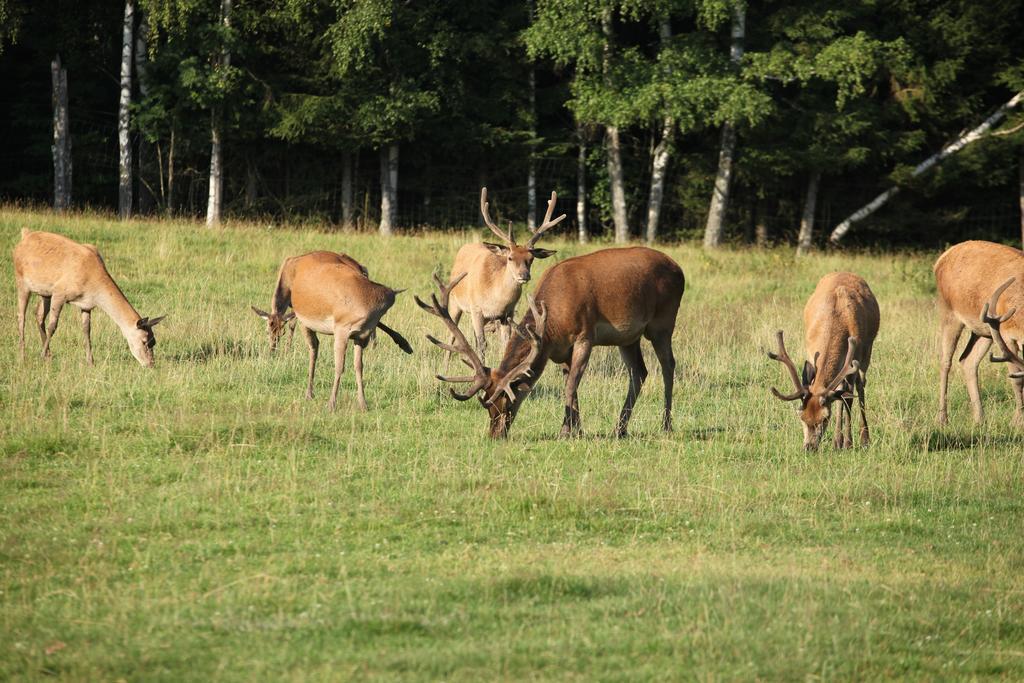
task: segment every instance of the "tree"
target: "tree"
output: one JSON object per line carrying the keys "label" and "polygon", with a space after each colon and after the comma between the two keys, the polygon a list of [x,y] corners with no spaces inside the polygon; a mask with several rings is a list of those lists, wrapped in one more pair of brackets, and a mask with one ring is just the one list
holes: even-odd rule
{"label": "tree", "polygon": [[[208,227],[218,225],[221,219],[223,198],[223,110],[222,106],[215,105],[211,111],[211,146],[209,180],[209,194],[206,221]],[[221,0],[220,13],[220,19],[226,36],[231,26],[231,20],[232,0]],[[220,72],[227,72],[230,67],[231,54],[225,37],[220,53],[218,65]]]}
{"label": "tree", "polygon": [[69,127],[67,77],[67,72],[61,62],[60,56],[56,55],[51,66],[53,122],[53,140],[52,149],[54,172],[54,191],[53,204],[55,211],[61,212],[69,209],[71,204],[72,174],[71,140]]}
{"label": "tree", "polygon": [[135,10],[134,0],[126,0],[125,5],[122,32],[122,46],[120,70],[120,94],[118,114],[119,170],[119,189],[118,193],[119,215],[122,220],[130,218],[133,204],[133,164],[130,134],[130,111],[132,96],[132,76]]}

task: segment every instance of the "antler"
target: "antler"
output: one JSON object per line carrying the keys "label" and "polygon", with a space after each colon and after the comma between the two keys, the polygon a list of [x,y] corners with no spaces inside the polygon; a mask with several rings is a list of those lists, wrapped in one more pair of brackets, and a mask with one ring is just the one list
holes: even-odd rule
{"label": "antler", "polygon": [[1017,379],[1024,378],[1024,360],[1012,350],[1002,336],[1000,328],[1001,324],[1014,315],[1016,308],[1012,308],[1001,316],[994,316],[989,313],[997,310],[998,301],[1002,294],[1016,279],[1011,277],[993,292],[989,302],[984,305],[981,314],[981,320],[989,326],[993,339],[1000,348],[1003,354],[1002,356],[990,355],[991,362],[1009,362],[1016,368],[1016,372],[1011,372],[1010,376]]}
{"label": "antler", "polygon": [[825,391],[825,396],[831,395],[849,375],[853,374],[859,370],[859,362],[853,358],[856,352],[858,341],[855,337],[849,337],[847,354],[843,366],[827,387]]}
{"label": "antler", "polygon": [[507,233],[503,233],[492,220],[489,214],[489,204],[487,200],[487,188],[483,187],[481,191],[480,206],[481,213],[485,222],[489,229],[505,242],[509,247],[514,246],[513,229],[510,221]]}
{"label": "antler", "polygon": [[778,330],[776,334],[778,349],[778,353],[766,352],[769,358],[781,362],[786,367],[796,388],[794,393],[786,395],[783,394],[773,387],[771,387],[771,392],[779,399],[785,401],[791,401],[803,398],[807,395],[808,391],[801,381],[799,373],[795,365],[786,350],[784,343],[784,335],[782,330]]}
{"label": "antler", "polygon": [[426,338],[435,345],[448,351],[459,354],[464,363],[474,370],[474,374],[470,376],[448,377],[436,375],[439,380],[452,383],[472,382],[470,389],[463,394],[450,389],[452,396],[461,401],[470,399],[490,382],[490,371],[482,362],[450,315],[448,305],[450,291],[468,274],[464,272],[453,280],[446,287],[435,270],[433,277],[441,296],[431,293],[431,304],[424,303],[418,296],[414,296],[415,302],[424,310],[441,319],[452,334],[454,340],[452,345],[443,342],[428,334]]}
{"label": "antler", "polygon": [[557,199],[556,191],[552,191],[550,200],[549,200],[544,220],[540,227],[533,231],[531,236],[526,244],[526,248],[532,248],[543,233],[553,227],[566,218],[566,213],[553,220],[551,218]]}
{"label": "antler", "polygon": [[532,296],[527,295],[528,304],[533,316],[533,330],[527,325],[525,319],[521,323],[512,322],[512,326],[518,336],[530,343],[531,349],[527,356],[500,379],[489,402],[491,403],[504,392],[511,400],[515,400],[515,394],[511,386],[524,377],[528,377],[531,372],[531,367],[539,354],[546,323],[546,308],[543,302],[538,305]]}

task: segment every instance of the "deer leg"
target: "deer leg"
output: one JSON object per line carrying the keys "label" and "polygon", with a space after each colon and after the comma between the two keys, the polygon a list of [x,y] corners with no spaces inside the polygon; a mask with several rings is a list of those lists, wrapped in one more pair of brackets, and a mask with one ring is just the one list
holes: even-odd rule
{"label": "deer leg", "polygon": [[843,399],[843,412],[845,413],[844,424],[844,448],[853,448],[852,418],[853,398],[852,396],[848,399]]}
{"label": "deer leg", "polygon": [[94,365],[91,343],[91,311],[87,310],[81,310],[81,317],[84,336],[86,355],[87,364],[91,366]]}
{"label": "deer leg", "polygon": [[318,353],[319,340],[315,332],[308,328],[302,327],[309,349],[309,363],[307,388],[305,397],[308,399],[313,399],[313,382]]}
{"label": "deer leg", "polygon": [[[454,314],[452,314],[453,321],[457,327],[458,326],[463,313],[461,309],[457,309]],[[449,367],[452,355],[452,351],[446,351],[445,360],[445,365],[446,373]],[[449,342],[450,345],[454,345],[456,340],[453,334]]]}
{"label": "deer leg", "polygon": [[620,354],[627,368],[629,379],[629,386],[626,398],[615,428],[615,436],[621,438],[627,436],[627,428],[635,402],[639,394],[648,372],[644,363],[639,340],[632,345],[619,347]]}
{"label": "deer leg", "polygon": [[23,288],[18,282],[17,293],[18,300],[17,305],[17,318],[19,341],[19,351],[21,360],[24,360],[25,344],[25,340],[24,335],[26,314],[29,300],[31,293],[28,289]]}
{"label": "deer leg", "polygon": [[472,313],[472,323],[477,347],[481,362],[486,363],[486,352],[487,344],[485,334],[485,321],[483,315],[477,311]]}
{"label": "deer leg", "polygon": [[335,374],[328,406],[329,411],[335,411],[337,395],[339,388],[342,375],[344,371],[345,358],[349,336],[349,328],[336,327],[334,333]]}
{"label": "deer leg", "polygon": [[64,301],[58,297],[54,296],[51,300],[49,317],[46,329],[46,337],[44,343],[43,356],[49,358],[51,354],[49,349],[51,341],[58,325],[60,314],[64,304]]}
{"label": "deer leg", "polygon": [[295,331],[297,323],[297,319],[293,318],[289,324],[289,335],[288,339],[287,350],[290,352],[292,348]]}
{"label": "deer leg", "polygon": [[46,332],[46,320],[50,310],[51,300],[51,296],[40,296],[40,300],[37,306],[36,315],[37,324],[41,339],[41,343],[45,346],[47,337]]}
{"label": "deer leg", "polygon": [[501,345],[501,349],[500,353],[503,355],[507,347],[511,334],[511,325],[509,317],[499,321],[501,332],[500,331]]}
{"label": "deer leg", "polygon": [[651,340],[661,368],[664,387],[664,402],[663,431],[672,431],[672,405],[675,362],[671,344],[671,333],[655,338]]}
{"label": "deer leg", "polygon": [[938,422],[943,425],[948,423],[947,404],[948,375],[952,364],[952,359],[958,342],[964,326],[950,312],[946,312],[940,324],[940,373]]}
{"label": "deer leg", "polygon": [[363,375],[363,356],[364,346],[356,342],[354,349],[354,359],[353,364],[357,387],[357,398],[360,409],[365,412],[367,408],[365,397]]}
{"label": "deer leg", "polygon": [[836,413],[836,421],[835,432],[833,440],[833,447],[838,450],[844,448],[844,433],[845,403],[840,399]]}
{"label": "deer leg", "polygon": [[1013,423],[1016,425],[1024,424],[1024,378],[1010,378],[1015,404],[1015,411],[1013,419]]}
{"label": "deer leg", "polygon": [[587,367],[593,346],[589,340],[580,340],[574,346],[571,361],[570,370],[566,377],[565,390],[565,414],[562,427],[559,435],[564,437],[579,435],[582,431],[579,412],[577,391],[581,378]]}
{"label": "deer leg", "polygon": [[982,423],[984,416],[980,395],[978,371],[980,363],[984,360],[993,342],[991,338],[983,337],[977,337],[972,334],[973,347],[969,347],[960,359],[961,368],[963,372],[972,409],[973,416],[975,423]]}

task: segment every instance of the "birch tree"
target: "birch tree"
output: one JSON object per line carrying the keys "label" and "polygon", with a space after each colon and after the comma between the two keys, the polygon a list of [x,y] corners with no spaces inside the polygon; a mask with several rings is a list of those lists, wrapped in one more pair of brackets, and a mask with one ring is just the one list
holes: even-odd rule
{"label": "birch tree", "polygon": [[123,221],[131,216],[133,203],[133,164],[130,131],[130,109],[132,101],[132,77],[135,11],[134,0],[126,0],[124,11],[120,73],[120,95],[118,113],[119,175],[119,216]]}
{"label": "birch tree", "polygon": [[72,174],[71,140],[69,126],[67,83],[67,72],[58,53],[54,58],[51,64],[53,127],[52,153],[54,169],[54,197],[53,202],[54,210],[60,212],[69,209],[71,204]]}
{"label": "birch tree", "polygon": [[[671,115],[667,115],[662,119],[661,132],[652,154],[652,167],[645,236],[648,244],[653,243],[657,236],[663,198],[665,181],[676,125],[675,120]],[[672,37],[671,23],[668,17],[663,17],[659,23],[659,36],[663,51]]]}
{"label": "birch tree", "polygon": [[[736,132],[734,122],[727,119],[722,126],[721,141],[718,166],[706,224],[703,243],[705,248],[718,248],[723,240],[725,214],[728,208],[730,187],[732,179],[736,139]],[[746,13],[745,0],[733,0],[730,54],[730,60],[738,71],[744,48]]]}
{"label": "birch tree", "polygon": [[[218,103],[211,109],[211,146],[209,180],[209,188],[206,221],[208,228],[220,224],[222,214],[223,192],[223,103]],[[219,70],[223,73],[229,69],[231,56],[227,42],[227,37],[231,24],[232,0],[221,0],[220,19],[224,30],[219,61]]]}

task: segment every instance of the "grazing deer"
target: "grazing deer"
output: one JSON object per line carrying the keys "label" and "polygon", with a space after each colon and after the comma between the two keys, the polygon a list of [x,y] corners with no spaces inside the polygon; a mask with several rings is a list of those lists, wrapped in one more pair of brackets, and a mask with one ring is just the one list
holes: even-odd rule
{"label": "grazing deer", "polygon": [[467,273],[450,294],[449,312],[457,326],[464,312],[468,312],[471,317],[477,348],[481,359],[485,358],[486,349],[485,326],[493,320],[501,325],[503,346],[508,340],[510,327],[524,284],[531,279],[531,268],[535,258],[547,258],[557,252],[534,246],[541,236],[565,218],[565,214],[551,220],[557,197],[556,193],[552,192],[543,222],[531,235],[525,245],[515,243],[511,221],[506,232],[501,231],[490,217],[486,186],[481,191],[480,210],[487,227],[502,240],[502,245],[488,242],[467,244],[461,247],[456,256],[451,273],[452,280],[460,273]]}
{"label": "grazing deer", "polygon": [[327,251],[314,251],[302,255],[286,258],[280,268],[274,293],[271,300],[270,312],[268,313],[252,305],[253,311],[267,322],[271,353],[275,351],[280,337],[284,334],[286,325],[290,322],[288,344],[290,349],[296,324],[294,312],[287,311],[291,306],[291,284],[295,276],[296,269],[306,264],[315,263],[335,263],[344,264],[357,270],[364,276],[368,276],[368,270],[354,259],[346,254]]}
{"label": "grazing deer", "polygon": [[[993,291],[1006,292],[1007,307],[1019,309],[1024,301],[1024,252],[1004,245],[982,241],[968,241],[950,247],[937,260],[933,268],[937,285],[940,322],[940,375],[938,423],[948,423],[947,404],[948,375],[959,339],[966,326],[970,334],[967,343],[959,358],[966,384],[975,422],[981,422],[984,416],[978,382],[978,368],[993,343],[992,326],[981,317],[981,312]],[[1000,321],[1001,338],[1015,349],[1024,341],[1024,314]],[[1016,406],[1014,422],[1024,422],[1024,378],[1018,377],[1011,371],[1010,377]],[[1006,283],[1016,277],[1016,283]],[[996,313],[994,304],[989,311]]]}
{"label": "grazing deer", "polygon": [[516,334],[512,336],[499,367],[491,369],[475,353],[449,312],[449,297],[467,274],[459,274],[447,286],[434,274],[440,296],[433,295],[430,306],[417,297],[417,305],[441,319],[455,340],[448,345],[428,335],[429,341],[448,351],[459,353],[474,372],[470,376],[437,378],[446,382],[470,382],[470,388],[462,394],[451,389],[453,397],[462,401],[477,396],[490,415],[490,437],[506,437],[521,404],[539,378],[549,360],[570,365],[565,382],[565,414],[560,434],[567,437],[581,432],[577,390],[594,346],[618,346],[629,373],[629,389],[614,432],[619,437],[625,436],[632,410],[647,373],[641,353],[640,339],[645,336],[653,345],[661,366],[665,390],[663,429],[670,432],[674,361],[671,342],[684,285],[684,274],[678,265],[663,253],[642,247],[602,250],[565,260],[549,269],[543,276],[534,298],[528,297],[530,309],[519,323],[512,323]]}
{"label": "grazing deer", "polygon": [[91,311],[98,307],[109,315],[119,327],[134,357],[146,368],[154,365],[153,350],[156,341],[152,330],[165,316],[152,319],[140,317],[110,275],[101,256],[95,246],[76,242],[60,235],[24,228],[21,240],[14,248],[13,256],[18,303],[19,352],[24,359],[25,342],[24,335],[26,312],[30,296],[35,293],[40,299],[36,317],[42,342],[42,356],[50,358],[50,346],[64,303],[80,308],[83,328],[87,364],[93,365],[91,338]]}
{"label": "grazing deer", "polygon": [[865,384],[874,341],[879,327],[880,313],[875,297],[864,279],[851,273],[832,273],[822,278],[804,308],[805,348],[810,361],[805,361],[801,376],[786,350],[781,329],[777,333],[778,352],[766,354],[785,366],[794,384],[794,393],[784,395],[773,387],[771,392],[782,401],[801,401],[799,416],[803,425],[805,450],[817,450],[829,422],[833,402],[841,400],[834,441],[835,448],[852,447],[852,391],[856,391],[859,403],[861,421],[860,442],[862,447],[869,445],[869,433],[865,410]]}
{"label": "grazing deer", "polygon": [[[372,281],[353,265],[354,261],[345,256],[345,260],[296,260],[290,279],[290,302],[296,318],[302,326],[309,348],[309,365],[306,398],[313,399],[313,381],[319,346],[317,333],[334,335],[335,375],[328,407],[334,411],[348,344],[351,339],[355,346],[353,364],[355,369],[358,403],[361,410],[366,410],[362,360],[363,350],[377,326],[386,332],[404,352],[412,353],[411,347],[402,335],[380,323],[380,319],[394,304],[396,296],[400,292]],[[257,310],[261,317],[269,315]]]}

